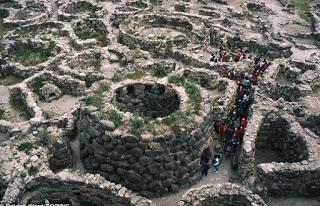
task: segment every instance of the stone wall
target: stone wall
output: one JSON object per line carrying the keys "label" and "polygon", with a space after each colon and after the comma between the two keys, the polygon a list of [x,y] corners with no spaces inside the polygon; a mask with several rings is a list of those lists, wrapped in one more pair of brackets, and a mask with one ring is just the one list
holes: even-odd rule
{"label": "stone wall", "polygon": [[[318,196],[317,192],[319,189],[319,164],[316,162],[318,153],[315,147],[317,144],[315,140],[307,136],[299,124],[295,121],[294,117],[286,113],[280,113],[276,110],[264,114],[256,110],[249,123],[244,138],[241,150],[240,157],[239,172],[242,182],[247,185],[251,186],[258,192],[264,196],[270,195],[273,196]],[[282,160],[278,163],[274,161],[267,163],[255,165],[257,150],[265,148],[274,149],[277,156],[281,156]]]}
{"label": "stone wall", "polygon": [[319,167],[311,166],[308,161],[304,161],[301,163],[294,163],[292,164],[288,163],[266,164],[262,164],[257,166],[256,173],[256,189],[264,195],[268,195],[278,197],[282,196],[303,197],[319,197],[320,181],[320,171]]}
{"label": "stone wall", "polygon": [[81,151],[81,155],[85,168],[92,173],[98,173],[105,177],[110,181],[120,183],[129,188],[147,197],[154,196],[159,196],[169,192],[178,192],[181,188],[185,188],[197,181],[200,177],[199,159],[204,145],[211,138],[209,135],[214,133],[211,121],[205,121],[200,124],[190,125],[179,129],[180,133],[172,133],[149,137],[139,137],[128,134],[116,133],[113,123],[103,119],[102,114],[91,107],[87,107],[82,109],[81,118],[81,132],[80,137]]}
{"label": "stone wall", "polygon": [[72,166],[72,153],[71,149],[70,144],[67,138],[62,138],[64,139],[60,139],[54,143],[50,149],[51,156],[49,160],[50,169],[54,172],[58,171],[62,169],[69,168]]}
{"label": "stone wall", "polygon": [[96,175],[88,174],[82,174],[81,177],[76,173],[72,173],[66,170],[54,176],[43,176],[33,179],[27,183],[21,192],[16,201],[19,204],[44,204],[45,200],[48,200],[50,204],[62,204],[79,205],[102,206],[144,206],[153,205],[150,200],[144,198],[119,185],[106,181],[103,178]]}
{"label": "stone wall", "polygon": [[308,155],[308,149],[306,144],[306,140],[303,137],[299,136],[292,131],[288,122],[284,119],[280,117],[280,118],[275,114],[269,114],[265,119],[264,117],[262,124],[259,129],[255,142],[256,150],[263,149],[271,150],[285,162],[298,162],[307,159]]}
{"label": "stone wall", "polygon": [[266,206],[262,198],[248,190],[244,188],[234,184],[228,183],[222,183],[224,184],[207,185],[197,189],[194,189],[184,194],[178,205],[179,206],[191,206],[195,205],[202,206],[212,205],[231,206]]}
{"label": "stone wall", "polygon": [[136,84],[131,84],[121,87],[116,90],[116,97],[115,102],[118,107],[122,111],[135,112],[141,114],[145,116],[154,118],[166,116],[179,109],[180,103],[180,98],[176,91],[169,86],[167,86],[160,84],[154,84],[134,83]]}

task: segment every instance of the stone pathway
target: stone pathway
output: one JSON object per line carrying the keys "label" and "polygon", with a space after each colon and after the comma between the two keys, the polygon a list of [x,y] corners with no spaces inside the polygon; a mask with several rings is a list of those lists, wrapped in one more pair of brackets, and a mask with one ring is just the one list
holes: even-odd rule
{"label": "stone pathway", "polygon": [[229,158],[225,158],[224,156],[220,170],[221,171],[217,174],[211,169],[210,168],[208,176],[204,176],[201,180],[194,185],[187,189],[183,190],[182,190],[178,193],[169,195],[159,198],[152,199],[156,206],[173,206],[177,205],[183,194],[192,189],[198,188],[204,186],[204,185],[221,183],[225,182],[229,182],[231,177],[233,177],[234,173],[232,170],[231,165],[231,159]]}
{"label": "stone pathway", "polygon": [[78,124],[77,131],[77,133],[74,138],[74,139],[70,141],[71,148],[73,157],[72,156],[73,162],[73,164],[72,165],[74,170],[80,171],[81,173],[85,173],[84,165],[83,164],[80,157],[80,143],[79,136],[80,132],[79,125],[80,121]]}

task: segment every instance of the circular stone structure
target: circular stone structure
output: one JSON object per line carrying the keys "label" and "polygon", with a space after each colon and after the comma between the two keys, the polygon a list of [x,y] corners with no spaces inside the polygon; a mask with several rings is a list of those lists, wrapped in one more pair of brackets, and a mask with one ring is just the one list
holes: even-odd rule
{"label": "circular stone structure", "polygon": [[192,190],[184,194],[178,205],[179,206],[190,206],[194,205],[201,206],[242,206],[268,206],[264,202],[262,198],[248,190],[238,185],[233,184],[229,183],[222,183],[224,184],[208,185],[204,186],[200,188]]}
{"label": "circular stone structure", "polygon": [[123,43],[133,48],[138,47],[144,50],[151,52],[158,53],[162,50],[166,50],[172,46],[185,47],[189,44],[201,45],[206,42],[209,42],[209,33],[206,27],[202,21],[196,18],[179,15],[179,16],[166,13],[149,13],[151,14],[138,15],[133,17],[128,20],[123,21],[119,28],[120,28],[120,38]]}
{"label": "circular stone structure", "polygon": [[142,114],[144,116],[155,118],[167,116],[175,111],[179,109],[180,103],[180,98],[177,92],[170,87],[165,85],[159,84],[148,84],[136,83],[134,84],[130,84],[119,88],[115,91],[116,95],[116,104],[121,111],[136,113]]}
{"label": "circular stone structure", "polygon": [[16,202],[23,205],[28,204],[32,204],[39,205],[43,204],[47,205],[47,201],[51,205],[57,204],[61,205],[63,204],[85,206],[119,206],[152,205],[151,201],[144,198],[119,185],[117,186],[113,183],[107,181],[103,178],[88,174],[84,174],[80,177],[78,173],[72,173],[66,170],[65,170],[53,176],[44,176],[35,178],[28,182],[18,196]]}
{"label": "circular stone structure", "polygon": [[[184,86],[168,83],[168,78],[158,79],[147,75],[144,80],[137,80],[127,79],[110,85],[110,90],[102,95],[103,100],[101,109],[87,105],[81,106],[80,137],[80,143],[81,159],[87,171],[100,174],[110,181],[120,183],[126,187],[146,197],[156,197],[172,192],[176,192],[193,184],[200,179],[199,159],[203,150],[212,143],[214,128],[212,121],[214,114],[210,112],[212,105],[210,98],[215,102],[220,100],[226,102],[225,95],[219,95],[187,80]],[[195,105],[189,92],[191,86],[193,91],[199,90],[201,105]],[[147,115],[152,115],[154,119],[139,115],[134,113],[139,111]],[[220,104],[220,109],[227,111],[227,106]],[[208,95],[203,98],[202,93],[206,93]],[[150,104],[160,104],[155,106]]]}

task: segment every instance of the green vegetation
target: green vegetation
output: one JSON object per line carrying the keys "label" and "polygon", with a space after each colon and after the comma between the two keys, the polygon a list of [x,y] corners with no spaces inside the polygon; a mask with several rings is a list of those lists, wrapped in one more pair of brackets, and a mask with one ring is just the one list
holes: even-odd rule
{"label": "green vegetation", "polygon": [[0,79],[0,85],[3,85],[8,86],[16,84],[24,80],[23,79],[23,78],[11,75],[1,78]]}
{"label": "green vegetation", "polygon": [[5,118],[5,110],[4,110],[0,108],[0,120],[6,119]]}
{"label": "green vegetation", "polygon": [[124,19],[126,20],[123,20],[121,24],[125,27],[128,27],[130,22],[128,19]]}
{"label": "green vegetation", "polygon": [[[11,29],[15,27],[16,26],[12,26],[4,25],[3,23],[3,19],[9,16],[9,12],[7,10],[1,9],[0,10],[0,40],[4,34]],[[1,52],[3,48],[3,47],[1,44],[2,49],[1,47]]]}
{"label": "green vegetation", "polygon": [[134,79],[135,80],[140,79],[145,76],[145,75],[144,71],[140,70],[137,70],[132,73],[129,73],[123,77],[126,79],[126,78],[130,79]]}
{"label": "green vegetation", "polygon": [[165,77],[167,74],[167,72],[164,66],[162,65],[157,65],[154,70],[153,72],[153,76],[160,78]]}
{"label": "green vegetation", "polygon": [[122,114],[115,110],[111,110],[107,112],[107,115],[110,121],[111,121],[116,125],[114,126],[118,127],[122,124],[122,120],[123,118]]}
{"label": "green vegetation", "polygon": [[18,62],[25,66],[34,66],[44,62],[48,60],[48,59],[52,54],[55,45],[54,43],[50,43],[49,48],[45,49],[46,48],[37,47],[31,46],[33,45],[26,44],[18,46],[14,49],[16,49],[14,60]]}
{"label": "green vegetation", "polygon": [[144,121],[141,117],[137,116],[134,116],[133,119],[130,120],[130,124],[134,130],[137,130],[143,127],[144,125]]}
{"label": "green vegetation", "polygon": [[110,90],[110,86],[109,85],[105,83],[101,83],[99,86],[98,91],[97,89],[94,93],[101,96],[104,92],[106,92]]}
{"label": "green vegetation", "polygon": [[117,82],[121,81],[125,79],[133,79],[135,80],[143,78],[145,76],[145,72],[141,70],[136,70],[133,72],[129,73],[125,75],[120,75],[116,73],[114,75],[112,78],[112,82]]}
{"label": "green vegetation", "polygon": [[202,102],[202,98],[201,93],[199,89],[195,84],[190,82],[186,82],[184,86],[186,90],[186,94],[187,93],[190,100],[196,109],[199,109],[200,107],[200,103]]}
{"label": "green vegetation", "polygon": [[291,0],[291,1],[294,5],[296,9],[297,9],[299,13],[304,19],[308,19],[308,16],[306,14],[307,11],[309,11],[310,3],[314,2],[312,1],[314,0]]}
{"label": "green vegetation", "polygon": [[181,40],[179,41],[183,40],[186,40],[187,38],[185,35],[181,34],[180,35],[174,36],[174,40],[178,41]]}
{"label": "green vegetation", "polygon": [[180,110],[173,113],[166,117],[161,121],[168,126],[173,125],[177,123],[182,120],[185,121],[188,116],[190,116],[192,111],[191,108],[187,108],[187,110],[183,111]]}
{"label": "green vegetation", "polygon": [[172,83],[178,86],[180,86],[184,85],[185,81],[185,78],[182,76],[172,75],[174,76],[170,76],[168,79],[169,83]]}
{"label": "green vegetation", "polygon": [[29,11],[23,10],[21,10],[17,12],[15,16],[16,19],[21,20],[26,20],[31,17],[31,15]]}
{"label": "green vegetation", "polygon": [[103,105],[103,98],[96,94],[89,96],[84,99],[84,101],[86,105],[90,105],[94,106],[98,108],[98,110],[101,110]]}
{"label": "green vegetation", "polygon": [[29,142],[24,142],[19,145],[18,146],[18,150],[21,151],[25,151],[26,152],[30,150],[34,147],[33,143]]}
{"label": "green vegetation", "polygon": [[115,73],[112,78],[112,82],[117,82],[121,81],[121,76],[119,74]]}
{"label": "green vegetation", "polygon": [[37,94],[38,95],[40,94],[41,90],[41,89],[44,85],[45,84],[43,80],[41,78],[37,78],[33,84],[32,86],[33,88],[33,92]]}
{"label": "green vegetation", "polygon": [[127,33],[132,35],[137,36],[140,34],[134,30],[130,28],[127,32]]}
{"label": "green vegetation", "polygon": [[156,37],[156,39],[161,40],[166,40],[168,38],[164,35],[160,35]]}
{"label": "green vegetation", "polygon": [[190,101],[193,105],[196,110],[197,110],[200,108],[200,104],[202,100],[201,92],[200,91],[198,87],[192,82],[186,80],[185,78],[186,77],[173,75],[168,78],[169,83],[172,83],[179,86],[184,86],[185,89]]}
{"label": "green vegetation", "polygon": [[101,67],[101,59],[94,59],[87,61],[85,60],[81,61],[75,66],[72,67],[77,67],[83,70],[87,69],[89,67],[93,67],[96,71],[100,71]]}
{"label": "green vegetation", "polygon": [[37,167],[31,166],[28,170],[29,175],[36,175],[34,174],[38,173],[38,171],[39,171]]}
{"label": "green vegetation", "polygon": [[70,8],[70,13],[74,14],[81,13],[89,12],[91,13],[96,11],[96,10],[91,4],[86,2],[82,2],[81,4],[77,3],[73,4],[71,10]]}
{"label": "green vegetation", "polygon": [[43,114],[44,118],[48,120],[49,119],[50,119],[54,116],[54,112],[52,111],[44,111]]}
{"label": "green vegetation", "polygon": [[50,145],[52,140],[47,131],[42,131],[38,133],[37,136],[36,144],[39,146],[41,146],[45,147]]}
{"label": "green vegetation", "polygon": [[48,26],[39,26],[37,27],[23,28],[16,30],[16,32],[19,36],[24,38],[29,37],[35,37],[36,35],[45,34],[54,34],[52,35],[57,36],[62,35],[59,28],[52,28]]}
{"label": "green vegetation", "polygon": [[82,28],[84,27],[78,27],[75,31],[76,35],[81,39],[84,40],[91,39],[95,39],[98,41],[99,45],[105,47],[103,46],[108,46],[110,43],[110,41],[107,37],[106,32],[105,32],[101,29],[94,28],[92,24],[91,26],[88,22],[88,27]]}

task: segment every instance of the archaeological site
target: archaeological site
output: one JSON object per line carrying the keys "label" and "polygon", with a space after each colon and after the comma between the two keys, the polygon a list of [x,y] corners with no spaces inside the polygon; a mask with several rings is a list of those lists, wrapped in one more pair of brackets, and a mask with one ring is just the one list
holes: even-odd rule
{"label": "archaeological site", "polygon": [[238,206],[320,206],[320,0],[0,0],[0,206]]}

